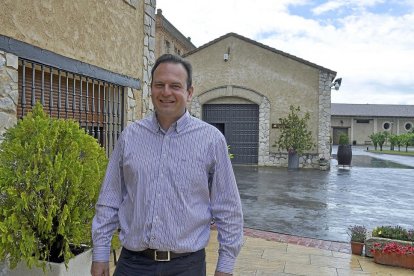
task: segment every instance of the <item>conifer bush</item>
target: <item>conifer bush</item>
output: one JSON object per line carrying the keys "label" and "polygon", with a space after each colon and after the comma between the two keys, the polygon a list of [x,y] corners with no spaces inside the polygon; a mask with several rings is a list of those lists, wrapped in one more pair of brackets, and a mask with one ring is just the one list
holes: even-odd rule
{"label": "conifer bush", "polygon": [[0,145],[0,260],[8,260],[11,269],[15,267],[19,261],[25,261],[30,268],[34,265],[45,268],[45,261],[68,263],[69,259],[73,256],[73,249],[78,247],[82,244],[90,245],[91,235],[90,227],[94,212],[94,207],[107,164],[107,159],[104,150],[93,137],[87,134],[76,121],[50,118],[43,110],[39,102],[32,111],[13,127],[7,130],[4,136],[4,140]]}

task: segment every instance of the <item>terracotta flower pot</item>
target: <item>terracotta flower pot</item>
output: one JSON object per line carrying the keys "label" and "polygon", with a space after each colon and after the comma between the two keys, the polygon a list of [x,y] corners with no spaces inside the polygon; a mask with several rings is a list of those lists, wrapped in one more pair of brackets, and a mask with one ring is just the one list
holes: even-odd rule
{"label": "terracotta flower pot", "polygon": [[364,243],[355,242],[351,241],[351,250],[352,254],[357,255],[362,255],[363,247],[364,247]]}
{"label": "terracotta flower pot", "polygon": [[414,269],[414,255],[399,255],[395,253],[391,253],[389,254],[380,252],[376,252],[373,254],[374,258],[374,262],[376,263],[393,266],[401,267],[410,269]]}

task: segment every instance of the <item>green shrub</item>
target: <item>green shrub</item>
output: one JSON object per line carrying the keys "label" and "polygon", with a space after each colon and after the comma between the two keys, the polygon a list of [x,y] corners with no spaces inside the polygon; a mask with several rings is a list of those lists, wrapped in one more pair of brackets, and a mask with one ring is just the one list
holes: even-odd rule
{"label": "green shrub", "polygon": [[33,265],[45,268],[45,263],[39,260],[52,261],[62,261],[66,264],[73,255],[71,249],[84,243],[89,244],[91,239],[90,231],[91,223],[94,213],[94,207],[105,171],[107,162],[104,150],[96,140],[79,127],[78,123],[70,120],[53,119],[43,112],[41,105],[37,104],[32,112],[22,119],[12,128],[8,129],[0,146],[0,260],[8,259],[11,268],[15,267],[19,261],[25,261],[29,267]]}
{"label": "green shrub", "polygon": [[413,241],[414,243],[414,230],[407,230],[400,226],[381,226],[373,229],[372,234],[373,237],[377,237],[407,241]]}
{"label": "green shrub", "polygon": [[310,113],[306,112],[302,117],[301,112],[300,106],[296,107],[292,105],[290,107],[290,112],[287,117],[279,118],[280,134],[278,138],[273,147],[278,147],[279,150],[282,149],[286,150],[288,152],[295,152],[301,155],[304,151],[311,150],[315,145],[312,138],[312,132],[308,130],[308,123],[310,119]]}
{"label": "green shrub", "polygon": [[340,133],[339,140],[339,144],[342,145],[349,145],[349,139],[347,134],[343,133],[341,135]]}

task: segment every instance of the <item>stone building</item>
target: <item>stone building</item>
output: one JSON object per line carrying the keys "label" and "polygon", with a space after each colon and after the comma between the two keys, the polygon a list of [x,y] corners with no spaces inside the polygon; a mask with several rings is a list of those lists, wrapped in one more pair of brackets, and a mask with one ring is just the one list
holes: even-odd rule
{"label": "stone building", "polygon": [[197,49],[191,41],[190,37],[186,37],[169,22],[163,15],[161,9],[157,9],[156,20],[156,46],[155,51],[156,57],[160,56],[167,53],[173,54],[180,55],[180,56],[192,50]]}
{"label": "stone building", "polygon": [[104,2],[88,0],[25,1],[24,6],[20,1],[4,0],[0,13],[0,138],[6,129],[12,126],[31,109],[36,102],[40,101],[51,116],[63,118],[72,118],[79,121],[80,125],[97,138],[107,149],[109,154],[119,135],[126,124],[141,117],[151,109],[149,98],[150,71],[155,61],[155,0],[139,1],[135,0],[113,1],[110,5]]}
{"label": "stone building", "polygon": [[371,140],[369,136],[374,133],[385,131],[395,134],[399,134],[406,133],[414,129],[414,105],[397,105],[375,104],[346,104],[332,103],[331,112],[331,123],[332,127],[331,134],[333,138],[333,144],[338,144],[340,134],[343,133],[347,134],[351,143],[355,145],[367,145],[371,144]]}
{"label": "stone building", "polygon": [[309,129],[312,133],[315,147],[300,158],[300,167],[317,167],[320,158],[328,159],[330,155],[330,128],[331,88],[336,72],[305,60],[262,44],[234,33],[228,33],[184,55],[194,66],[194,84],[195,90],[191,105],[191,113],[196,116],[218,127],[225,135],[228,143],[231,147],[231,152],[235,154],[234,163],[253,164],[274,166],[287,166],[287,153],[272,146],[277,138],[279,133],[278,126],[279,118],[284,117],[288,114],[290,105],[301,106],[301,111],[310,113]]}

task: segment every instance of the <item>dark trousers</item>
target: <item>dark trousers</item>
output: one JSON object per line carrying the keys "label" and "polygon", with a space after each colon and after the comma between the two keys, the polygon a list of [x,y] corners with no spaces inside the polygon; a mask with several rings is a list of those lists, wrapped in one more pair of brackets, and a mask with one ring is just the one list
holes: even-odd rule
{"label": "dark trousers", "polygon": [[166,262],[155,261],[143,256],[130,251],[123,248],[114,272],[114,276],[205,276],[206,274],[205,249],[193,253],[187,256],[175,258],[170,261]]}

